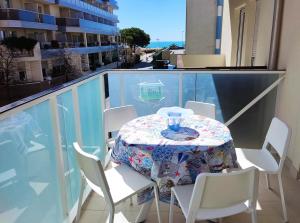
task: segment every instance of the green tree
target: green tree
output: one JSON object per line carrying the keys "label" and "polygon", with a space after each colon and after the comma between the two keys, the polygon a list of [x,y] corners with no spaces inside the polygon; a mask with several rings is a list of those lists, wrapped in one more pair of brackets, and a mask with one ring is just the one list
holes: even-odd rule
{"label": "green tree", "polygon": [[128,44],[131,48],[135,48],[136,46],[143,47],[147,46],[150,42],[150,36],[147,34],[142,30],[138,28],[133,27],[131,28],[127,28],[123,29],[120,31],[121,37],[122,40]]}

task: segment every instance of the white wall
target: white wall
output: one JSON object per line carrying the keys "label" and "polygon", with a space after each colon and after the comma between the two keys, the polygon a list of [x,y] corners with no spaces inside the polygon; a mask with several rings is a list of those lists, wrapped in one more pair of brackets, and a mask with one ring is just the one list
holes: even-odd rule
{"label": "white wall", "polygon": [[226,55],[226,66],[236,66],[236,57],[238,34],[240,8],[245,6],[246,16],[244,30],[244,38],[242,55],[242,66],[251,66],[251,61],[253,45],[253,40],[255,27],[256,9],[256,0],[224,0],[223,22],[222,29],[221,50],[221,54]]}
{"label": "white wall", "polygon": [[217,9],[217,5],[216,0],[187,0],[186,5],[187,9],[186,18],[186,54],[214,54],[215,50],[215,41],[216,27]]}
{"label": "white wall", "polygon": [[229,0],[224,0],[223,13],[222,31],[221,44],[221,54],[225,56],[226,67],[227,66],[231,66],[231,62],[232,46],[232,34],[230,14],[230,9]]}
{"label": "white wall", "polygon": [[300,7],[300,1],[292,0],[285,0],[282,31],[281,34],[280,50],[279,65],[279,69],[286,69],[286,79],[280,87],[278,92],[277,107],[276,115],[287,123],[292,128],[292,134],[290,147],[288,152],[288,156],[291,160],[294,167],[299,171],[300,163],[300,98],[299,94],[300,78],[300,15],[299,11]]}

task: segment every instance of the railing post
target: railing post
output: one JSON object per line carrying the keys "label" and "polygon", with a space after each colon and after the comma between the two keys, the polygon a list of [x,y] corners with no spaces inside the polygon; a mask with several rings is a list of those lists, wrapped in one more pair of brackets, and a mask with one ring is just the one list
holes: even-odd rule
{"label": "railing post", "polygon": [[179,97],[179,107],[182,107],[183,105],[183,75],[181,72],[179,75],[179,87],[178,91]]}
{"label": "railing post", "polygon": [[75,123],[76,133],[76,137],[78,142],[82,147],[82,135],[81,128],[80,113],[79,104],[78,91],[77,86],[73,87],[72,90],[73,105],[74,111]]}
{"label": "railing post", "polygon": [[65,177],[64,171],[65,173],[62,144],[61,140],[59,116],[58,111],[57,100],[56,96],[52,96],[50,99],[50,103],[52,119],[53,127],[55,151],[57,163],[57,172],[59,180],[59,183],[61,195],[61,199],[63,211],[63,216],[66,217],[69,215],[67,198],[67,189]]}
{"label": "railing post", "polygon": [[106,105],[105,90],[105,86],[104,75],[99,75],[100,92],[101,101],[100,102],[102,110],[102,112],[106,109]]}

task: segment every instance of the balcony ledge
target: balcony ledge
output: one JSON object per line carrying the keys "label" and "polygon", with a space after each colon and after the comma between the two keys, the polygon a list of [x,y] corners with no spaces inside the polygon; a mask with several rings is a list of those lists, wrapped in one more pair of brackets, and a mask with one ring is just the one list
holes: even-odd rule
{"label": "balcony ledge", "polygon": [[90,47],[80,47],[72,48],[56,49],[52,49],[42,50],[42,59],[46,59],[48,58],[55,57],[59,56],[60,52],[64,51],[63,50],[67,53],[80,54],[86,54],[97,53],[113,51],[113,50],[117,49],[117,46],[94,46]]}
{"label": "balcony ledge", "polygon": [[0,20],[0,27],[5,28],[23,28],[38,29],[42,29],[55,31],[58,30],[58,26],[57,25],[53,25],[44,23],[32,22],[25,21],[13,20]]}
{"label": "balcony ledge", "polygon": [[81,19],[79,19],[79,26],[59,26],[59,30],[65,32],[81,32],[97,34],[112,35],[117,35],[119,31],[117,27],[99,23],[87,20]]}

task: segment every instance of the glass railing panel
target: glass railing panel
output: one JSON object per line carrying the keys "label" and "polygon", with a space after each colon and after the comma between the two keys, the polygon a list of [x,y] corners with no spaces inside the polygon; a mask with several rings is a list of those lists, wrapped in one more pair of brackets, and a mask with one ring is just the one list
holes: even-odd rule
{"label": "glass railing panel", "polygon": [[25,11],[20,10],[19,13],[19,20],[24,21],[33,22],[37,22],[39,21],[38,16],[38,14],[33,12]]}
{"label": "glass railing panel", "polygon": [[41,14],[40,15],[42,19],[41,22],[44,23],[48,24],[55,25],[56,23],[55,17],[49,15]]}
{"label": "glass railing panel", "polygon": [[61,6],[63,6],[74,9],[75,10],[80,11],[97,16],[99,16],[105,18],[109,20],[116,21],[118,20],[118,17],[115,15],[108,12],[104,10],[94,6],[88,3],[84,2],[80,0],[58,0],[57,3],[58,4]]}
{"label": "glass railing panel", "polygon": [[158,72],[152,73],[147,74],[143,75],[134,73],[132,74],[109,74],[109,91],[110,103],[111,107],[114,107],[123,105],[134,105],[137,110],[139,116],[146,115],[155,113],[158,109],[162,107],[175,106],[179,106],[179,75],[171,73],[169,74],[161,74]]}
{"label": "glass railing panel", "polygon": [[[265,74],[261,73],[257,74],[227,74],[212,74],[212,83],[216,91],[216,96],[214,102],[217,102],[221,106],[217,109],[217,113],[221,114],[225,123],[230,119],[273,83],[277,80],[278,76],[277,74]],[[236,145],[239,147],[244,147],[257,148],[261,146],[264,140],[267,129],[274,114],[276,97],[276,89],[275,89],[267,95],[230,125],[229,126]],[[204,85],[198,78],[197,85],[197,100],[201,102],[202,98],[198,96],[201,95],[204,89],[200,86]],[[198,77],[202,75],[198,75]]]}
{"label": "glass railing panel", "polygon": [[[135,105],[139,116],[155,113],[161,107],[185,105],[188,100],[196,101],[215,104],[216,108],[216,119],[224,123],[228,122],[229,120],[278,79],[278,74],[272,74],[263,72],[250,74],[246,72],[239,74],[230,73],[229,71],[222,74],[204,73],[191,73],[185,72],[181,75],[176,72],[171,72],[160,74],[160,71],[134,72],[132,73],[128,72],[115,73],[111,72],[108,76],[109,88],[109,99],[110,107],[115,107],[123,105]],[[237,146],[242,147],[259,147],[262,143],[271,120],[274,114],[276,95],[276,90],[273,90],[239,118],[229,125]],[[182,89],[180,82],[182,79]],[[178,102],[182,99],[181,103]]]}
{"label": "glass railing panel", "polygon": [[117,31],[117,27],[100,23],[88,20],[84,20],[80,19],[79,24],[80,22],[80,27],[83,28],[92,29],[97,31],[98,32],[102,32],[107,35],[114,35]]}
{"label": "glass railing panel", "polygon": [[101,101],[104,96],[104,90],[100,88],[100,82],[99,77],[95,79],[90,81],[79,86],[78,89],[79,109],[81,126],[82,138],[83,147],[85,151],[96,155],[101,159],[103,159],[105,155],[105,148],[103,126],[102,113],[103,109]]}
{"label": "glass railing panel", "polygon": [[64,165],[65,169],[64,172],[67,192],[68,204],[69,212],[76,202],[79,196],[80,190],[80,173],[75,154],[73,146],[73,142],[77,141],[76,135],[76,131],[73,100],[72,94],[71,90],[58,96],[57,97],[57,106],[58,110],[61,139],[61,146],[63,153]]}
{"label": "glass railing panel", "polygon": [[53,130],[50,105],[49,101],[45,101],[30,108],[1,119],[0,124],[0,216],[1,222],[10,223],[49,222],[63,222],[61,201],[57,171],[56,151]]}
{"label": "glass railing panel", "polygon": [[202,102],[215,104],[216,108],[216,119],[222,122],[224,122],[224,121],[217,94],[216,87],[213,80],[213,75],[208,73],[209,74],[203,74],[199,75],[195,74],[184,74],[183,77],[183,90],[182,94],[183,101],[182,105],[185,106],[186,102],[190,100],[191,101],[200,101]]}

